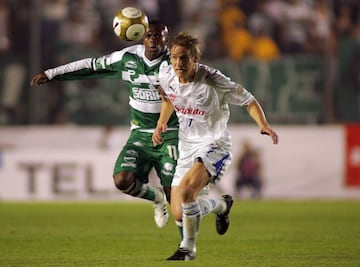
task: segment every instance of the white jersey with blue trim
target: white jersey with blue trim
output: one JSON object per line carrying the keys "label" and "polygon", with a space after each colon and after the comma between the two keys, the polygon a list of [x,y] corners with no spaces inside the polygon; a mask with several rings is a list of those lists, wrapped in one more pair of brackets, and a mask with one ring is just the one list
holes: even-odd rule
{"label": "white jersey with blue trim", "polygon": [[180,131],[179,135],[180,141],[189,142],[211,142],[225,138],[229,139],[230,135],[227,129],[227,125],[230,115],[228,103],[241,106],[245,106],[255,100],[254,96],[239,84],[234,82],[218,70],[202,64],[196,64],[196,73],[193,81],[189,83],[180,83],[172,67],[168,66],[160,70],[159,74],[160,84],[167,96],[172,102],[179,120],[180,126]]}

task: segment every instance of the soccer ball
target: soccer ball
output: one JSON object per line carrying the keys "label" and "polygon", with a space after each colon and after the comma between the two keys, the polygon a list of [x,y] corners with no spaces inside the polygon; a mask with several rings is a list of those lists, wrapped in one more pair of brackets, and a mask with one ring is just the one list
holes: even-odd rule
{"label": "soccer ball", "polygon": [[113,22],[113,29],[115,33],[121,40],[128,41],[138,41],[143,37],[149,26],[148,19],[144,12],[139,9],[132,7],[125,7],[119,11],[114,17]]}

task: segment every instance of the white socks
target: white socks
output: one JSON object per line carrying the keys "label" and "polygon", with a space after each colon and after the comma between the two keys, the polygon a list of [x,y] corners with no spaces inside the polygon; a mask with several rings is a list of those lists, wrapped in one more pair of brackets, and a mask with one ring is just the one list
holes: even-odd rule
{"label": "white socks", "polygon": [[180,247],[185,248],[191,251],[193,251],[197,237],[201,218],[201,213],[200,206],[198,202],[191,202],[189,203],[184,203],[182,204],[183,214],[183,239],[180,245]]}
{"label": "white socks", "polygon": [[226,211],[226,205],[225,201],[221,198],[215,199],[203,198],[199,197],[196,202],[184,203],[182,205],[183,215],[182,219],[183,219],[182,223],[183,227],[183,239],[179,247],[185,248],[191,251],[194,249],[198,234],[200,222],[202,217],[210,213],[221,214]]}
{"label": "white socks", "polygon": [[224,213],[227,207],[225,202],[222,198],[212,199],[200,197],[198,197],[198,201],[201,208],[201,215],[204,216],[210,213],[220,214]]}

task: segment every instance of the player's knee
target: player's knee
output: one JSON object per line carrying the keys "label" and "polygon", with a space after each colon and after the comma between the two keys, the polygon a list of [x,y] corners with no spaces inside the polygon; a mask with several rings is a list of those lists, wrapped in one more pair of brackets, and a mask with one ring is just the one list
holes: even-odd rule
{"label": "player's knee", "polygon": [[121,173],[117,173],[114,177],[114,183],[116,188],[122,191],[124,191],[128,189],[135,181],[135,177],[133,173],[123,172],[119,172]]}
{"label": "player's knee", "polygon": [[183,198],[184,202],[191,202],[196,200],[196,196],[198,192],[197,193],[191,185],[184,185],[179,188],[180,189],[180,193],[182,196],[182,200]]}

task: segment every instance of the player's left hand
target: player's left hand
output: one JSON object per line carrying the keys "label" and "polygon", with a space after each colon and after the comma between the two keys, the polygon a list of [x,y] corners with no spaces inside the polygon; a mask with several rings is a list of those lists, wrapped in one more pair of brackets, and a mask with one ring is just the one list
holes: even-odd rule
{"label": "player's left hand", "polygon": [[279,138],[276,132],[271,129],[272,128],[267,127],[263,127],[260,132],[261,132],[261,134],[269,135],[271,138],[273,142],[273,144],[278,144],[279,140]]}

